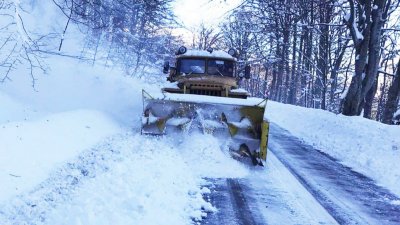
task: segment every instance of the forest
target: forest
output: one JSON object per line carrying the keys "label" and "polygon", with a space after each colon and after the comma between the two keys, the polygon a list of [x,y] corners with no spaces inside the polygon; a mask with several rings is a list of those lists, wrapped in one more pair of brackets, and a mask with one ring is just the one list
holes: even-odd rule
{"label": "forest", "polygon": [[[183,25],[177,21],[171,6],[174,0],[53,0],[48,3],[58,7],[60,14],[65,20],[64,29],[39,33],[26,28],[27,19],[22,15],[35,5],[36,0],[22,3],[18,1],[2,0],[0,4],[0,85],[12,80],[15,72],[19,66],[27,66],[33,89],[36,83],[35,72],[47,70],[46,55],[62,55],[79,59],[88,63],[93,63],[97,60],[103,60],[105,66],[118,65],[123,67],[129,76],[146,76],[145,70],[159,71],[164,61],[172,58],[176,49],[182,45],[196,49],[206,49],[211,48],[224,50],[235,48],[238,52],[238,61],[243,65],[251,65],[253,77],[240,83],[254,96],[294,105],[325,110],[349,116],[360,116],[388,124],[398,124],[400,120],[400,45],[399,41],[400,27],[400,1],[392,0],[243,0],[239,6],[226,13],[223,21],[216,27],[210,27],[204,24],[191,31],[193,36],[189,43],[173,31]],[[68,34],[71,24],[75,24],[85,36],[84,47],[79,55],[69,55],[64,48],[64,35]],[[224,0],[220,4],[229,4],[229,0]]]}

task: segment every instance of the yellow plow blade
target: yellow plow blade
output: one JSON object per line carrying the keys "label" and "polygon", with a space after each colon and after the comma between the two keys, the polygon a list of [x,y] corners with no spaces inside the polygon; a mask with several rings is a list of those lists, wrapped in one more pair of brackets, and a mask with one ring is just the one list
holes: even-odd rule
{"label": "yellow plow blade", "polygon": [[249,154],[257,160],[258,164],[262,164],[260,160],[266,160],[269,128],[269,123],[265,116],[265,109],[267,100],[255,98],[249,99],[236,99],[230,98],[198,95],[182,94],[165,94],[160,97],[153,97],[143,90],[142,134],[160,135],[179,132],[188,132],[192,130],[198,130],[201,132],[211,134],[223,140],[230,139],[229,147],[233,150],[239,152],[244,147]]}

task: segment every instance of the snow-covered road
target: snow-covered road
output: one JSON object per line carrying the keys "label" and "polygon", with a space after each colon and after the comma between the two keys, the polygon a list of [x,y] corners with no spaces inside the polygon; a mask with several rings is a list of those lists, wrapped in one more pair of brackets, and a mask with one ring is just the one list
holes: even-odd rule
{"label": "snow-covered road", "polygon": [[271,129],[268,160],[266,169],[254,169],[247,178],[235,179],[212,180],[209,188],[214,191],[208,196],[211,201],[220,211],[211,215],[204,220],[203,224],[400,224],[400,211],[399,198],[386,189],[379,186],[371,179],[344,166],[336,160],[293,137],[290,133],[273,123]]}
{"label": "snow-covered road", "polygon": [[400,211],[399,198],[388,190],[376,184],[376,182],[366,176],[356,172],[350,168],[342,165],[335,159],[310,146],[303,143],[288,132],[273,123],[271,127],[270,144],[270,149],[302,184],[340,224],[400,224]]}
{"label": "snow-covered road", "polygon": [[199,223],[203,217],[203,224],[247,224],[250,220],[262,224],[335,224],[335,220],[325,210],[302,186],[279,161],[274,155],[270,153],[266,168],[249,166],[232,159],[216,138],[199,134],[180,139],[167,137],[146,137],[129,132],[125,134],[115,135],[83,153],[51,174],[52,175],[31,191],[19,195],[0,205],[0,224],[7,224],[182,224]]}
{"label": "snow-covered road", "polygon": [[207,187],[211,190],[211,194],[206,196],[209,200],[218,210],[218,212],[211,214],[204,220],[202,224],[222,224],[237,225],[248,224],[250,225],[261,224],[338,224],[334,219],[316,200],[296,179],[275,156],[270,152],[266,168],[252,168],[248,176],[238,179],[225,179],[211,180]]}
{"label": "snow-covered road", "polygon": [[255,167],[238,162],[230,158],[228,153],[214,137],[197,134],[181,138],[161,137],[145,137],[131,132],[112,136],[63,166],[33,190],[18,196],[0,206],[0,224],[7,224],[188,224],[192,223],[199,224],[399,224],[400,205],[391,203],[400,200],[394,195],[377,185],[371,180],[343,166],[333,159],[303,143],[276,125],[272,125],[271,131],[270,148],[266,167]]}
{"label": "snow-covered road", "polygon": [[[228,151],[227,143],[209,135],[199,134],[177,134],[161,137],[140,136],[139,128],[128,130],[117,126],[104,114],[99,114],[94,111],[74,111],[27,122],[5,123],[2,127],[4,142],[11,141],[4,149],[1,178],[0,224],[174,224],[374,224],[400,224],[400,199],[387,190],[376,185],[374,181],[342,165],[336,160],[304,143],[273,123],[271,129],[268,158],[264,168],[250,166],[232,159]],[[29,131],[29,126],[47,133],[46,138],[40,140],[40,133]],[[57,146],[62,136],[68,145]],[[15,142],[12,130],[20,140]],[[84,141],[76,141],[85,136]]]}

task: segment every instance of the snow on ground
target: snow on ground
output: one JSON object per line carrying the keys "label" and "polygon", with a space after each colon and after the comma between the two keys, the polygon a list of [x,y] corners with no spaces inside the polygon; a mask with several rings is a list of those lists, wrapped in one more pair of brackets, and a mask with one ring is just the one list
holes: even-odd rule
{"label": "snow on ground", "polygon": [[189,164],[193,171],[197,176],[211,178],[238,178],[247,176],[249,174],[249,170],[241,163],[231,158],[228,147],[228,143],[223,143],[216,138],[209,135],[195,133],[183,137],[182,140],[177,139],[180,148],[178,150],[187,164]]}
{"label": "snow on ground", "polygon": [[23,104],[17,101],[4,93],[0,92],[0,124],[13,121],[24,120],[30,120],[33,118],[37,118],[41,116],[35,109],[33,109],[29,106]]}
{"label": "snow on ground", "polygon": [[[261,172],[255,175],[243,164],[231,159],[225,145],[212,136],[198,134],[175,134],[165,138],[144,137],[139,135],[139,119],[142,109],[141,88],[151,91],[160,89],[158,85],[146,84],[143,80],[124,76],[121,71],[100,66],[93,67],[71,60],[51,58],[52,69],[48,76],[41,76],[35,92],[27,83],[15,81],[0,87],[0,183],[5,184],[1,186],[0,211],[0,224],[6,224],[15,222],[41,224],[188,224],[216,210],[201,197],[208,190],[202,187],[206,182],[203,178],[248,178],[256,180],[260,177],[278,181],[269,183],[262,179],[254,185],[263,189],[273,188],[272,193],[288,193],[293,196],[281,200],[282,205],[296,212],[291,221],[305,223],[313,218],[310,211],[323,211],[315,202],[302,207],[300,202],[311,198],[298,185],[290,190],[284,182],[290,175],[282,175],[282,168],[274,169],[278,164],[270,158],[266,168],[268,173]],[[395,157],[399,157],[398,127],[383,125],[357,117],[350,118],[318,110],[312,110],[270,102],[267,107],[269,119],[354,168],[396,191],[398,173],[395,169]],[[277,221],[284,219],[279,206],[264,210],[270,220]],[[323,216],[315,221],[330,220],[325,211]]]}
{"label": "snow on ground", "polygon": [[272,152],[269,151],[265,170],[257,171],[249,176],[250,177],[249,182],[255,190],[261,192],[262,197],[256,200],[260,211],[266,220],[266,224],[339,224],[332,217],[302,185],[280,161]]}
{"label": "snow on ground", "polygon": [[148,84],[141,79],[124,76],[122,71],[97,65],[93,66],[70,59],[58,57],[50,57],[47,62],[51,64],[51,69],[47,75],[38,74],[39,80],[35,89],[30,87],[30,80],[23,76],[16,76],[12,82],[0,86],[0,199],[0,224],[26,223],[35,224],[188,224],[205,216],[207,212],[216,210],[203,200],[202,193],[209,191],[202,187],[204,182],[203,177],[242,177],[248,174],[247,168],[229,157],[228,153],[219,149],[221,145],[215,137],[197,134],[174,136],[162,139],[138,135],[142,109],[141,88],[150,91],[159,90],[159,84]]}
{"label": "snow on ground", "polygon": [[[244,165],[230,158],[225,145],[212,136],[198,134],[178,134],[163,138],[145,137],[138,135],[142,107],[141,94],[142,87],[151,92],[159,89],[159,85],[147,84],[143,80],[124,76],[120,70],[97,65],[93,67],[70,59],[53,57],[48,60],[53,65],[49,75],[41,75],[35,91],[29,87],[29,83],[18,80],[0,87],[0,183],[5,184],[1,186],[0,211],[0,224],[8,224],[14,221],[41,224],[167,224],[188,224],[216,210],[201,197],[208,190],[201,187],[207,182],[202,178],[247,178],[256,179],[257,176],[283,182],[289,175],[279,175],[280,169],[273,169],[277,163],[267,162],[267,170],[276,172],[254,174]],[[372,176],[381,183],[395,191],[398,181],[394,158],[399,156],[398,127],[383,125],[357,117],[350,118],[318,110],[313,110],[279,104],[270,101],[267,106],[269,119],[330,154],[363,173]],[[296,216],[287,220],[307,222],[313,218],[309,211],[322,211],[313,203],[304,208],[298,201],[310,198],[299,187],[288,189],[284,183],[274,186],[274,182],[266,183],[262,180],[254,185],[263,189],[275,188],[273,193],[289,193],[293,195],[284,201],[283,206],[296,211]],[[271,207],[269,211],[263,210],[274,222],[283,219],[280,208]],[[317,221],[324,221],[325,215]],[[359,139],[354,140],[354,133]]]}
{"label": "snow on ground", "polygon": [[148,86],[140,80],[127,77],[118,69],[106,68],[102,65],[92,66],[69,58],[57,57],[48,57],[47,61],[51,67],[47,74],[36,74],[38,80],[35,90],[30,85],[29,76],[24,76],[23,70],[15,76],[13,81],[0,85],[0,182],[5,184],[0,187],[0,201],[27,190],[42,181],[50,171],[108,136],[116,134],[132,128],[134,124],[138,124],[141,110],[141,89]]}
{"label": "snow on ground", "polygon": [[[32,81],[24,65],[9,76],[12,80],[0,85],[0,224],[181,224],[188,224],[205,216],[207,212],[215,210],[212,206],[203,200],[202,193],[209,191],[203,188],[202,174],[212,173],[216,176],[234,176],[234,173],[224,174],[218,170],[225,166],[231,166],[245,175],[244,167],[232,159],[224,162],[225,153],[220,153],[216,161],[205,164],[197,164],[190,151],[216,153],[212,145],[218,142],[212,137],[204,137],[201,145],[193,146],[184,138],[180,138],[179,143],[172,143],[167,139],[138,136],[142,106],[141,92],[143,88],[150,92],[160,89],[158,84],[150,84],[152,79],[127,77],[122,70],[99,60],[93,65],[69,57],[49,56],[44,60],[49,67],[46,75],[35,69],[35,88],[31,87]],[[66,23],[55,17],[60,18],[57,6],[40,8],[40,3],[39,7],[32,5],[32,13],[21,12],[26,20],[26,28],[31,31],[44,30],[54,32],[61,32]],[[82,38],[71,25],[68,30],[63,45],[63,54],[80,55]],[[34,18],[40,18],[47,23],[39,23]],[[201,160],[206,163],[211,155]],[[184,153],[180,154],[179,149],[185,149]]]}
{"label": "snow on ground", "polygon": [[375,180],[381,185],[388,188],[394,193],[400,196],[400,171],[398,168],[398,163],[400,159],[400,126],[387,125],[360,117],[349,117],[341,115],[337,115],[323,110],[311,109],[269,101],[267,105],[267,116],[271,122],[275,123],[291,132],[295,136],[312,145],[339,160],[344,164],[363,174],[368,176]]}
{"label": "snow on ground", "polygon": [[[119,133],[111,136],[81,152],[69,152],[69,149],[83,149],[84,145],[77,140],[90,136],[87,132],[64,142],[74,141],[71,148],[67,149],[57,149],[61,155],[57,155],[58,159],[65,159],[64,164],[51,165],[51,159],[45,158],[41,159],[41,163],[46,166],[47,178],[31,170],[31,177],[42,183],[31,186],[13,198],[0,201],[0,224],[13,224],[13,222],[35,224],[188,224],[199,219],[216,210],[204,200],[202,194],[210,190],[201,187],[204,182],[203,177],[234,177],[247,175],[248,171],[243,165],[230,158],[218,149],[219,142],[212,136],[188,136],[177,139],[173,137],[147,137],[133,132]],[[8,165],[21,169],[30,167],[12,160]],[[18,179],[26,185],[26,176],[12,177]],[[41,147],[50,150],[51,146],[39,143]],[[71,127],[78,127],[82,125],[72,123]],[[31,158],[20,158],[30,163]],[[59,130],[53,127],[52,131],[58,134]],[[101,116],[89,113],[96,118]],[[65,114],[59,117],[69,118]],[[78,121],[84,125],[88,122]],[[192,142],[193,138],[200,141]],[[75,159],[69,158],[75,154]],[[97,129],[102,127],[92,127]],[[44,128],[43,133],[47,133]]]}
{"label": "snow on ground", "polygon": [[[206,182],[203,178],[241,178],[253,175],[246,166],[230,158],[225,145],[212,136],[198,134],[169,136],[161,138],[139,136],[140,118],[142,107],[141,92],[142,88],[152,92],[159,89],[159,84],[148,84],[149,80],[132,78],[124,75],[123,71],[117,68],[104,67],[104,62],[92,66],[66,57],[50,56],[45,61],[50,66],[47,75],[35,70],[36,83],[35,90],[31,86],[30,77],[25,69],[18,69],[10,78],[14,81],[0,84],[0,224],[188,224],[201,218],[215,209],[203,199],[202,194],[209,191],[202,187]],[[269,102],[270,120],[290,130],[293,134],[303,136],[305,141],[313,143],[339,159],[399,192],[399,173],[394,160],[399,158],[400,146],[396,137],[400,136],[398,128],[378,124],[358,118],[346,118],[325,112],[281,105]],[[30,14],[22,12],[27,20],[27,27],[43,25],[42,29],[49,29],[51,24],[56,25],[50,31],[61,31],[66,21],[52,20],[59,15],[45,6]],[[62,47],[74,55],[82,47],[78,44],[81,40],[75,35],[71,26]],[[307,215],[305,221],[313,216],[306,210],[299,213],[300,217]],[[294,200],[304,195],[296,189]],[[40,22],[34,20],[39,14]],[[358,135],[359,139],[354,140],[354,134]],[[333,133],[338,139],[331,139]],[[310,210],[316,209],[310,205]]]}
{"label": "snow on ground", "polygon": [[87,182],[73,194],[73,198],[65,203],[56,207],[54,211],[49,213],[47,224],[187,224],[192,220],[199,220],[206,214],[201,210],[213,211],[213,207],[202,198],[203,191],[200,186],[201,179],[193,175],[192,171],[182,159],[175,146],[167,139],[148,138],[130,133],[115,139],[111,142],[113,151],[119,152],[121,160],[110,165],[110,170]]}
{"label": "snow on ground", "polygon": [[392,204],[396,205],[400,205],[400,200],[395,200],[391,202]]}
{"label": "snow on ground", "polygon": [[[93,109],[108,113],[122,124],[128,122],[125,118],[130,114],[130,124],[136,119],[132,113],[133,110],[139,110],[140,105],[134,103],[141,101],[141,88],[146,86],[139,80],[135,80],[125,76],[121,70],[111,68],[107,68],[102,65],[97,65],[93,67],[84,63],[80,63],[73,59],[69,59],[61,57],[52,57],[46,60],[51,66],[47,75],[37,73],[38,80],[34,90],[30,85],[29,77],[20,75],[15,77],[13,81],[0,86],[0,91],[14,99],[14,102],[18,102],[25,107],[34,111],[38,114],[43,115],[79,109]],[[7,116],[15,117],[11,112]],[[24,74],[22,70],[20,73]],[[21,120],[25,119],[20,117]],[[6,102],[1,103],[6,104]]]}
{"label": "snow on ground", "polygon": [[29,190],[47,177],[50,170],[57,165],[76,155],[81,151],[95,144],[104,138],[120,131],[118,126],[103,114],[97,111],[81,110],[54,114],[35,121],[19,121],[0,124],[0,179],[2,184],[0,187],[0,202],[6,199]]}
{"label": "snow on ground", "polygon": [[200,141],[190,141],[197,140],[196,136],[184,137],[180,140],[167,136],[159,138],[142,136],[138,134],[129,133],[116,138],[110,143],[112,149],[120,155],[120,161],[110,164],[110,170],[87,182],[73,194],[73,199],[59,206],[49,214],[48,224],[181,224],[188,224],[200,220],[209,213],[216,210],[212,205],[203,199],[203,194],[208,192],[208,188],[202,188],[204,177],[240,177],[248,174],[248,170],[241,164],[225,155],[215,146],[219,144],[217,140],[210,136],[203,136]]}

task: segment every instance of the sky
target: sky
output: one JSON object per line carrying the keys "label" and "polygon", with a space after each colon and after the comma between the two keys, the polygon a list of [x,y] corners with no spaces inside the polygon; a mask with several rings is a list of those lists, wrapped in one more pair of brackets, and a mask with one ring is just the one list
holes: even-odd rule
{"label": "sky", "polygon": [[201,23],[203,23],[209,26],[218,27],[218,25],[224,18],[228,13],[231,10],[238,6],[241,2],[241,0],[177,0],[173,5],[174,12],[178,20],[184,27],[176,30],[177,34],[183,35],[185,40],[191,40],[192,36],[191,31],[195,30]]}

